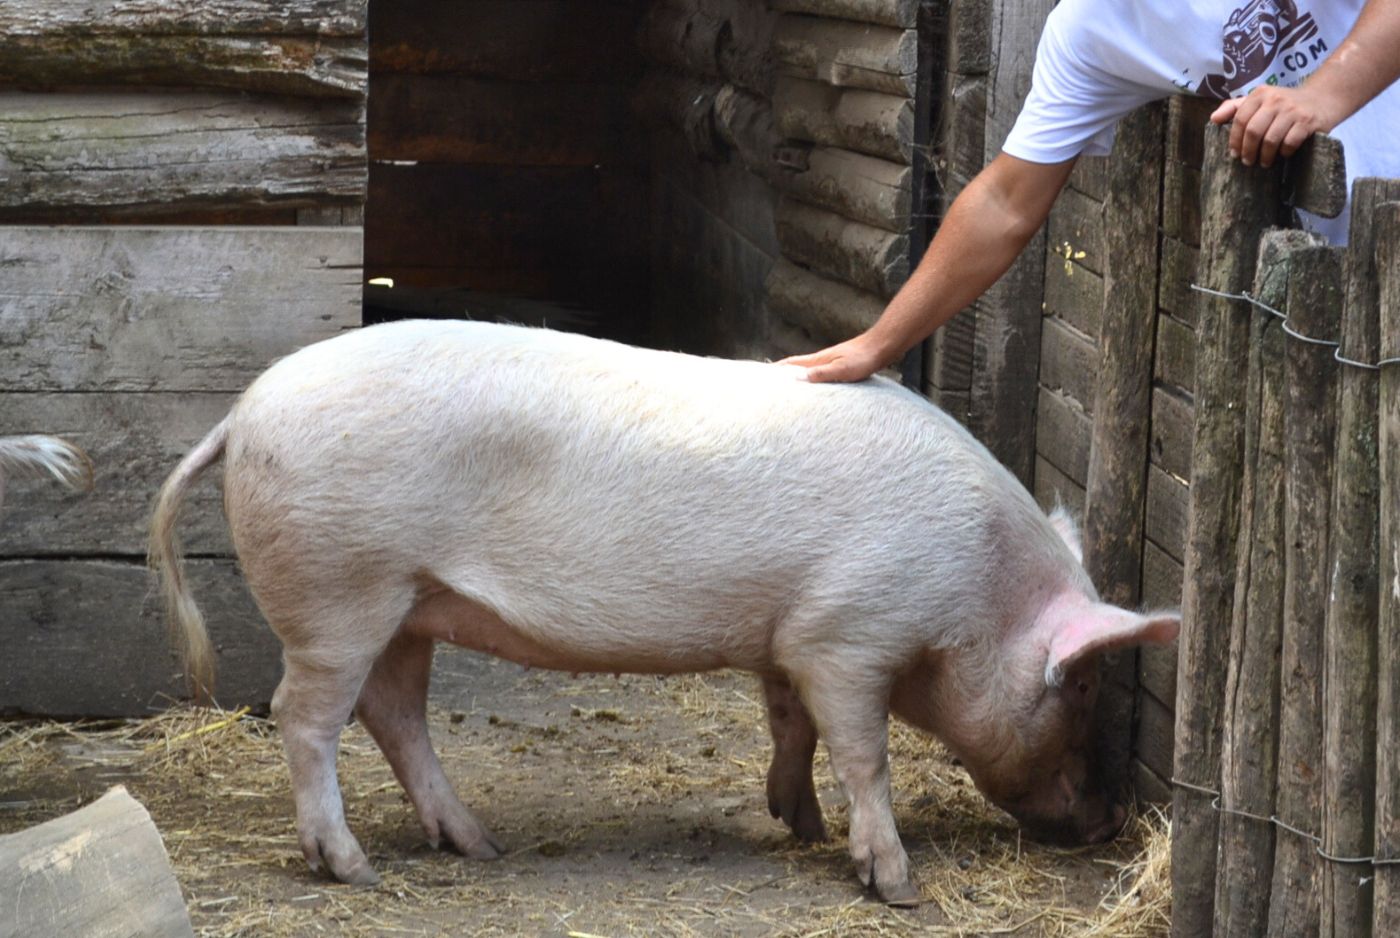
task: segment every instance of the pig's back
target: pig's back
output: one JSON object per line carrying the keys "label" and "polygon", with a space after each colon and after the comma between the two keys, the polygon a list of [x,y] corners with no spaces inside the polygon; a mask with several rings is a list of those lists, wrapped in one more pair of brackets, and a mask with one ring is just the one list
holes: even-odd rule
{"label": "pig's back", "polygon": [[[1007,540],[1041,536],[1048,527],[1027,494],[960,426],[931,405],[888,381],[818,386],[800,380],[794,368],[644,350],[546,330],[457,322],[406,322],[367,329],[312,346],[278,363],[251,387],[239,404],[229,446],[229,474],[259,478],[243,492],[279,516],[312,519],[306,542],[371,550],[384,568],[418,565],[447,581],[472,582],[526,620],[592,596],[600,606],[661,589],[681,608],[721,609],[726,616],[761,618],[791,602],[794,593],[869,594],[865,603],[942,607],[962,615],[986,601],[988,576],[1010,577],[1002,548]],[[519,581],[531,583],[531,595],[504,595]],[[657,616],[645,603],[623,614]]]}

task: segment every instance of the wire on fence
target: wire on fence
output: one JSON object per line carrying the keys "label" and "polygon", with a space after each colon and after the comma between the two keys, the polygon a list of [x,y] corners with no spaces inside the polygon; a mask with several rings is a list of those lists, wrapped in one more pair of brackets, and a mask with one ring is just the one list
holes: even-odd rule
{"label": "wire on fence", "polygon": [[1381,866],[1400,865],[1400,857],[1389,858],[1372,856],[1362,857],[1343,857],[1330,854],[1324,850],[1319,836],[1298,828],[1283,821],[1276,815],[1265,816],[1260,814],[1222,806],[1220,802],[1222,795],[1219,791],[1174,778],[1170,782],[1175,786],[1203,794],[1212,796],[1211,808],[1220,813],[1243,817],[1272,824],[1301,837],[1313,843],[1317,855],[1328,861],[1341,864],[1367,864],[1377,867]]}
{"label": "wire on fence", "polygon": [[1289,327],[1287,314],[1280,311],[1252,296],[1248,291],[1233,293],[1216,290],[1192,283],[1190,290],[1218,297],[1245,302],[1256,308],[1282,319],[1285,333],[1304,342],[1335,348],[1333,358],[1340,363],[1373,371],[1379,370],[1383,366],[1400,363],[1400,357],[1382,359],[1373,364],[1354,360],[1341,355],[1339,341],[1316,338],[1304,335]]}

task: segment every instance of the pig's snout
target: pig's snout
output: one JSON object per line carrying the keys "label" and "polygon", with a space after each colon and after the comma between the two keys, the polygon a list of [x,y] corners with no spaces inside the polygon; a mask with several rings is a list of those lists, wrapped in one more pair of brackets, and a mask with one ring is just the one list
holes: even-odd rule
{"label": "pig's snout", "polygon": [[1101,844],[1112,841],[1123,828],[1127,819],[1127,811],[1124,805],[1103,800],[1097,805],[1061,818],[1026,817],[1018,818],[1030,839],[1053,846],[1072,847]]}

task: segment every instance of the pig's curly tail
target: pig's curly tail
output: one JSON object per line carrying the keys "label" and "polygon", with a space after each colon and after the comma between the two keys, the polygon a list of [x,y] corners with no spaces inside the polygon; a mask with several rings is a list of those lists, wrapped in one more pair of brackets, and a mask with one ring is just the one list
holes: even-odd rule
{"label": "pig's curly tail", "polygon": [[175,529],[180,508],[189,489],[200,474],[222,456],[227,442],[230,419],[226,416],[180,463],[163,484],[158,496],[151,522],[147,561],[159,579],[167,610],[168,624],[174,644],[179,648],[189,688],[198,703],[211,702],[215,675],[213,648],[208,636],[204,618],[190,591],[185,575],[183,558]]}

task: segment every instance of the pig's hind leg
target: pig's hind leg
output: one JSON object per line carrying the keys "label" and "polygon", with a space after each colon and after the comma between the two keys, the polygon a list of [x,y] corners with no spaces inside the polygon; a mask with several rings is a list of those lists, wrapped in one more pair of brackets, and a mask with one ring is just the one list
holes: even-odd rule
{"label": "pig's hind leg", "polygon": [[785,678],[765,674],[763,684],[769,724],[774,743],[774,753],[767,777],[767,793],[770,813],[790,827],[797,838],[806,842],[827,841],[827,835],[813,782],[812,769],[817,740],[816,729],[798,695]]}
{"label": "pig's hind leg", "polygon": [[498,858],[503,850],[491,832],[461,803],[446,776],[431,743],[426,720],[426,704],[434,642],[431,637],[399,631],[377,659],[361,691],[354,712],[375,739],[414,806],[430,843],[437,848],[443,841],[466,856],[486,860]]}

